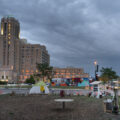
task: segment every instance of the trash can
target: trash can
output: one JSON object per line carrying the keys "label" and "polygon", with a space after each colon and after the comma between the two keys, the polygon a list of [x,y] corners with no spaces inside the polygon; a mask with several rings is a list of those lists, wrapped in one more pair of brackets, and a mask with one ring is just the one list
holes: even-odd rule
{"label": "trash can", "polygon": [[113,106],[113,113],[118,114],[119,112],[119,107],[117,106]]}
{"label": "trash can", "polygon": [[102,98],[102,95],[100,95],[100,98]]}
{"label": "trash can", "polygon": [[105,100],[103,101],[104,105],[104,112],[112,113],[113,109],[113,101],[110,99]]}

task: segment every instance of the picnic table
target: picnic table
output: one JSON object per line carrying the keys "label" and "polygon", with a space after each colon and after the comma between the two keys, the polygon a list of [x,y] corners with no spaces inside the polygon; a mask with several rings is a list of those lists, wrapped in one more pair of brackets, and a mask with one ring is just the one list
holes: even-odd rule
{"label": "picnic table", "polygon": [[53,101],[57,102],[61,102],[62,104],[62,109],[65,109],[65,102],[73,102],[75,100],[73,99],[56,99]]}

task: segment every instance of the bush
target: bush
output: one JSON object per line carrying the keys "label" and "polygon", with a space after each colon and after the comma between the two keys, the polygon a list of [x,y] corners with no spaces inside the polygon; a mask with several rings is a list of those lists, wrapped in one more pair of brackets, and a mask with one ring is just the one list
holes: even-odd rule
{"label": "bush", "polygon": [[0,84],[5,85],[8,83],[5,81],[0,81]]}
{"label": "bush", "polygon": [[35,84],[35,81],[33,76],[31,74],[30,78],[26,79],[25,83],[34,84]]}

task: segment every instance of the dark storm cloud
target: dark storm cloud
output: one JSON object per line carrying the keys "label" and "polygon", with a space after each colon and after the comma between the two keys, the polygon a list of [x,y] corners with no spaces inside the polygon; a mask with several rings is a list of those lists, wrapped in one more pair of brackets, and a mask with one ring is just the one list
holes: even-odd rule
{"label": "dark storm cloud", "polygon": [[93,62],[96,58],[99,63],[102,66],[112,67],[120,73],[119,68],[120,53],[119,55],[120,47],[119,48],[120,41],[120,22],[119,24],[120,14],[119,16],[120,7],[119,9],[120,4],[119,0],[114,1],[112,0],[32,0],[20,0],[18,1],[14,0],[8,1],[10,0],[0,0],[0,17],[7,15],[12,15],[17,18],[20,22],[21,26],[21,37],[28,39],[28,42],[34,43],[38,43],[46,45],[51,57],[51,65],[56,66],[62,67],[71,66],[80,67],[84,67],[86,72],[93,73],[94,69]]}
{"label": "dark storm cloud", "polygon": [[113,16],[119,14],[120,9],[119,5],[120,7],[120,1],[118,0],[112,1],[114,0],[92,0],[92,2],[94,2],[96,6],[95,6],[97,10],[98,8],[99,12],[103,13],[101,14],[106,14],[108,17],[108,15]]}

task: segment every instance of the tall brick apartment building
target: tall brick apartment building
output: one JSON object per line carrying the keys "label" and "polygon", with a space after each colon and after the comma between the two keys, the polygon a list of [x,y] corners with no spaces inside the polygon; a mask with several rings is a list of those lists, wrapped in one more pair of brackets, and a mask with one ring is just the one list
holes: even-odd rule
{"label": "tall brick apartment building", "polygon": [[12,17],[5,17],[1,19],[1,25],[0,44],[0,80],[2,81],[15,82],[15,83],[19,81],[25,81],[25,79],[30,77],[30,75],[36,72],[37,72],[36,63],[48,63],[48,65],[50,61],[50,57],[47,50],[45,46],[38,44],[29,44],[28,45],[27,40],[23,39],[20,38],[20,25],[19,21]]}

